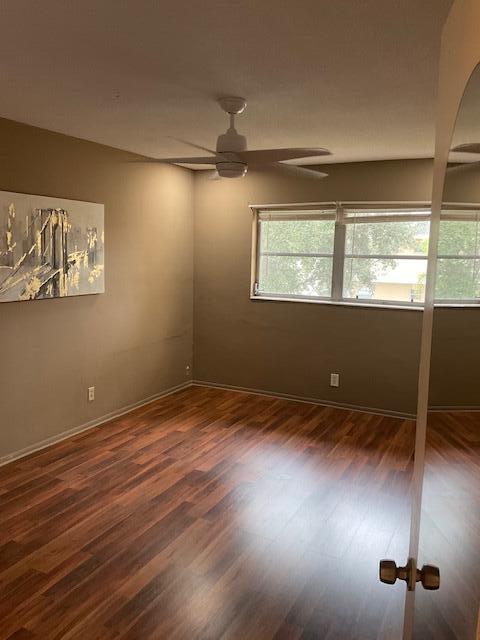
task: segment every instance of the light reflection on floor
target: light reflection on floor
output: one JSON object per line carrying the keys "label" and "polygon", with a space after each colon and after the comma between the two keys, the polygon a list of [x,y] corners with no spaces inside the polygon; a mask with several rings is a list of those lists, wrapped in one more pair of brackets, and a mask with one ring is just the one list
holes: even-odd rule
{"label": "light reflection on floor", "polygon": [[305,629],[303,638],[392,639],[401,637],[405,588],[403,583],[389,588],[378,581],[378,561],[388,556],[401,562],[407,559],[410,516],[409,472],[399,472],[409,461],[375,451],[373,446],[363,448],[346,442],[345,447],[333,437],[318,442],[305,438],[303,448],[299,450],[297,441],[277,443],[274,435],[260,446],[238,437],[236,461],[224,476],[224,482],[234,488],[221,500],[220,505],[203,514],[203,522],[188,531],[173,553],[172,559],[181,564],[192,553],[192,537],[197,529],[202,540],[209,522],[216,532],[215,542],[182,567],[179,579],[193,586],[201,583],[201,593],[192,598],[184,625],[203,628],[204,638],[274,638],[277,622],[288,612],[286,625],[293,630]]}

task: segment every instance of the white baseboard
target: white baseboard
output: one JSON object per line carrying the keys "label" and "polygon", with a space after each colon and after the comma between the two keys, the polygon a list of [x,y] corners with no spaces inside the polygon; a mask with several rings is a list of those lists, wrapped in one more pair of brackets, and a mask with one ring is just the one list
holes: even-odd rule
{"label": "white baseboard", "polygon": [[440,406],[434,405],[429,407],[429,412],[480,412],[480,407],[477,405],[466,405],[464,406],[460,405],[456,406],[452,405]]}
{"label": "white baseboard", "polygon": [[[405,419],[415,419],[415,414],[387,410],[344,403],[340,403],[319,399],[253,388],[244,387],[199,380],[192,380],[173,387],[135,403],[130,404],[83,424],[67,430],[18,451],[10,453],[0,457],[0,466],[4,465],[43,449],[84,431],[94,428],[143,406],[147,405],[161,398],[192,386],[208,387],[253,394],[323,406],[329,406],[341,409],[357,411],[370,414],[390,416]],[[460,411],[480,411],[480,406],[447,406],[443,407],[433,406],[428,409],[434,412],[445,411],[449,412]]]}
{"label": "white baseboard", "polygon": [[191,383],[195,386],[210,387],[271,397],[324,406],[329,406],[341,409],[349,410],[353,410],[365,413],[401,418],[402,419],[415,419],[415,414],[387,410],[356,405],[345,403],[340,403],[314,398],[258,389],[223,384],[206,381],[196,380]]}
{"label": "white baseboard", "polygon": [[50,446],[77,434],[101,425],[116,418],[126,414],[140,407],[144,406],[164,397],[191,386],[192,386],[192,381],[188,381],[142,400],[125,406],[86,423],[67,430],[20,450],[0,457],[0,467],[35,452]]}

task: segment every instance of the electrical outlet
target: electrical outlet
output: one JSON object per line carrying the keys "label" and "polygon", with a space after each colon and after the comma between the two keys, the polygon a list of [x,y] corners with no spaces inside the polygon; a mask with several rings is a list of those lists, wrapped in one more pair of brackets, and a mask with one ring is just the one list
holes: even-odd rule
{"label": "electrical outlet", "polygon": [[330,376],[330,386],[333,387],[339,387],[339,374],[337,373],[331,373]]}
{"label": "electrical outlet", "polygon": [[185,372],[187,377],[189,377],[191,374],[191,367],[188,363],[185,368]]}
{"label": "electrical outlet", "polygon": [[88,401],[90,402],[94,401],[95,397],[95,387],[93,386],[88,388]]}

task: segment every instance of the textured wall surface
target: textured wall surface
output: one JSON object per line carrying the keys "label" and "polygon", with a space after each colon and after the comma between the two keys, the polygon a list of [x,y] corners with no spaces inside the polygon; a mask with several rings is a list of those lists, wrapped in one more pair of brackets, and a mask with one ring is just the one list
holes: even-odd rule
{"label": "textured wall surface", "polygon": [[[151,396],[186,381],[186,366],[192,362],[192,327],[193,177],[189,170],[130,162],[135,156],[106,147],[0,119],[0,189],[96,202],[105,204],[106,294],[60,299],[5,303],[0,305],[0,457],[24,448]],[[96,386],[96,399],[92,404],[87,402],[88,386]]]}

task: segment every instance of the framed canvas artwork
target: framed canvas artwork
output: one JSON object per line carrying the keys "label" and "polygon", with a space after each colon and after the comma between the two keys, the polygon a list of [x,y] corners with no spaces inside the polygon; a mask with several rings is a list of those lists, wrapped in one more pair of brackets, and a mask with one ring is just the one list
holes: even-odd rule
{"label": "framed canvas artwork", "polygon": [[7,302],[104,293],[104,205],[57,198],[0,191],[0,302]]}

